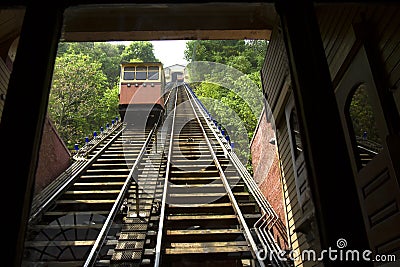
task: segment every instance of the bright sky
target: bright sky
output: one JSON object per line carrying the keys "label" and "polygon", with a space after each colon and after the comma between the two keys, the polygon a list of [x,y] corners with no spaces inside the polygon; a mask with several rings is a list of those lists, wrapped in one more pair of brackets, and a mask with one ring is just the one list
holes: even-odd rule
{"label": "bright sky", "polygon": [[164,67],[167,67],[176,64],[185,65],[188,63],[187,62],[184,58],[184,51],[186,47],[186,40],[166,40],[158,41],[151,41],[152,45],[153,43],[155,57],[159,59],[164,65]]}
{"label": "bright sky", "polygon": [[[184,51],[186,47],[186,40],[159,40],[155,41],[150,41],[153,45],[155,57],[163,63],[164,67],[168,67],[175,64],[186,65],[188,62],[184,58]],[[132,42],[129,41],[112,41],[116,43],[121,43],[127,46]]]}

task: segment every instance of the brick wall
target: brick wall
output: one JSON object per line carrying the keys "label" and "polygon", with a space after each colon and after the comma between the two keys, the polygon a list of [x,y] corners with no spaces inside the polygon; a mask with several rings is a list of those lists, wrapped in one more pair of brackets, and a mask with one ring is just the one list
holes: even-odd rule
{"label": "brick wall", "polygon": [[279,242],[282,248],[288,248],[286,228],[286,217],[285,212],[282,186],[281,181],[281,174],[279,164],[279,160],[276,145],[269,142],[275,137],[274,131],[270,123],[268,123],[264,112],[259,122],[259,124],[251,144],[252,161],[253,171],[253,176],[261,191],[267,199],[277,214],[280,220],[279,222],[280,228],[275,230],[274,233],[275,239]]}
{"label": "brick wall", "polygon": [[69,167],[70,163],[70,154],[68,150],[62,140],[59,136],[51,122],[47,116],[46,118],[43,130],[43,134],[40,148],[38,164],[36,172],[35,189],[35,194],[39,193],[43,189],[59,175]]}
{"label": "brick wall", "polygon": [[271,205],[274,209],[278,216],[285,225],[286,223],[283,198],[281,182],[281,177],[279,167],[279,162],[277,154],[276,154],[270,169],[266,177],[259,186],[260,190],[264,194]]}
{"label": "brick wall", "polygon": [[252,162],[254,177],[257,184],[262,183],[267,176],[270,168],[271,168],[276,152],[276,146],[268,142],[274,137],[274,132],[271,127],[270,123],[267,123],[265,112],[264,112],[259,122],[259,124],[251,144]]}
{"label": "brick wall", "polygon": [[[282,185],[281,187],[279,164],[276,145],[270,143],[270,140],[275,137],[274,130],[269,122],[268,124],[265,113],[263,113],[251,144],[253,175],[254,179],[261,190],[270,202],[278,214],[278,210],[282,210],[284,214],[283,205]],[[284,222],[284,217],[281,218]]]}

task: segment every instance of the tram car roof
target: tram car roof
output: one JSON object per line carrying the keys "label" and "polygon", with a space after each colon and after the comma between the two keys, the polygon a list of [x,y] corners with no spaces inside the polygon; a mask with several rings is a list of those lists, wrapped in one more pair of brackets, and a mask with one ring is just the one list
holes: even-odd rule
{"label": "tram car roof", "polygon": [[129,65],[159,65],[163,66],[163,63],[161,62],[121,62],[120,64],[124,66]]}

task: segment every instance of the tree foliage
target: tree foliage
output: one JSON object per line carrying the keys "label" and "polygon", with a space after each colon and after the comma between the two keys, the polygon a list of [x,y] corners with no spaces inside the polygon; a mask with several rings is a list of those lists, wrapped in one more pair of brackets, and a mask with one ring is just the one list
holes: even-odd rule
{"label": "tree foliage", "polygon": [[376,124],[376,120],[372,105],[371,105],[367,90],[364,84],[361,84],[355,91],[352,98],[349,108],[349,112],[352,123],[354,133],[356,137],[363,137],[365,131],[365,138],[378,144],[381,144],[382,142],[379,135],[378,128]]}
{"label": "tree foliage", "polygon": [[101,42],[85,42],[73,43],[63,42],[59,44],[53,75],[52,85],[49,98],[48,113],[57,130],[69,149],[73,149],[75,143],[82,144],[85,136],[91,136],[93,132],[98,130],[107,123],[110,123],[118,114],[118,87],[120,68],[120,63],[124,60],[129,60],[133,57],[143,61],[150,60],[155,60],[152,46],[150,42],[133,42],[130,46]]}
{"label": "tree foliage", "polygon": [[[249,143],[253,135],[260,115],[263,107],[261,88],[260,72],[264,59],[267,46],[267,42],[263,40],[196,40],[187,42],[185,53],[185,58],[189,62],[189,74],[192,85],[196,94],[202,101],[204,105],[212,115],[224,128],[228,129],[231,138],[235,143],[236,152],[241,159],[246,159],[250,160],[251,156],[249,153]],[[200,64],[195,64],[192,62],[203,62]],[[195,65],[190,69],[191,63]]]}
{"label": "tree foliage", "polygon": [[253,72],[258,72],[261,68],[265,55],[267,44],[267,42],[263,40],[194,40],[187,42],[184,54],[185,59],[189,62],[198,61],[207,61],[225,64],[236,68],[246,74],[249,74]]}
{"label": "tree foliage", "polygon": [[72,148],[75,143],[85,136],[89,134],[88,131],[101,124],[106,115],[104,113],[100,114],[97,111],[101,109],[104,104],[102,100],[107,90],[107,79],[101,70],[101,65],[97,62],[92,60],[89,56],[82,54],[68,54],[66,53],[56,59],[51,92],[49,102],[49,113],[60,135],[66,143],[69,148]]}
{"label": "tree foliage", "polygon": [[127,46],[123,52],[121,57],[122,61],[127,62],[143,61],[144,62],[154,62],[159,61],[155,56],[153,51],[154,49],[152,43],[147,41],[134,41],[128,47]]}
{"label": "tree foliage", "polygon": [[58,51],[58,56],[62,56],[64,54],[82,54],[90,56],[92,59],[101,63],[101,69],[106,76],[110,88],[114,86],[118,81],[120,69],[121,55],[128,48],[121,44],[115,44],[103,42],[81,42],[77,43],[63,42],[59,44]]}

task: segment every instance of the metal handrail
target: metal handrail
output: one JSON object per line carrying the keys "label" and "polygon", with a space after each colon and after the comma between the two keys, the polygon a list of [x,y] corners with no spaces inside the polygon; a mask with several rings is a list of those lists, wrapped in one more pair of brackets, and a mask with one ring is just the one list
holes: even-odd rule
{"label": "metal handrail", "polygon": [[173,140],[175,120],[176,113],[177,97],[178,89],[176,89],[176,93],[174,101],[173,115],[171,125],[171,133],[169,143],[167,162],[164,182],[163,193],[161,203],[161,208],[159,222],[155,252],[155,259],[154,266],[157,267],[160,265],[162,243],[165,214],[166,203],[168,184],[171,161],[173,144]]}
{"label": "metal handrail", "polygon": [[86,164],[87,160],[82,158],[73,162],[69,166],[68,168],[59,175],[50,183],[37,194],[34,197],[32,201],[30,214],[31,213],[32,214],[36,212],[51,195],[63,184],[64,184],[67,179],[76,172],[78,171]]}
{"label": "metal handrail", "polygon": [[[220,139],[220,138],[216,132],[213,125],[207,120],[204,114],[200,108],[200,111],[207,122],[208,125],[211,129],[214,135],[217,139],[220,145],[223,147],[224,153],[228,155],[231,160],[235,165],[242,175],[244,179],[248,182],[249,182],[248,186],[250,190],[252,190],[253,196],[257,196],[256,200],[260,206],[269,211],[273,214],[274,217],[278,218],[278,217],[272,207],[269,203],[268,201],[262,193],[248,172],[238,158],[236,154],[229,149],[228,150],[228,145],[223,143]],[[199,101],[197,97],[192,93],[198,101]],[[204,110],[204,106],[202,106],[203,108]]]}
{"label": "metal handrail", "polygon": [[251,248],[253,256],[258,260],[260,266],[265,266],[264,262],[258,258],[256,256],[258,249],[256,242],[255,242],[248,226],[238,204],[223,170],[220,164],[214,149],[211,144],[203,126],[192,103],[193,98],[189,97],[188,89],[184,90],[188,96],[190,103],[195,115],[201,129],[206,142],[212,156],[215,164],[220,174],[220,177],[222,181],[229,198],[236,214],[239,220],[239,222],[244,231],[245,236]]}
{"label": "metal handrail", "polygon": [[110,129],[102,133],[101,136],[96,136],[98,137],[94,138],[87,143],[83,146],[78,151],[72,158],[75,160],[79,160],[85,157],[91,152],[99,145],[117,129],[122,125],[123,125],[122,121],[118,121],[116,124],[112,125]]}
{"label": "metal handrail", "polygon": [[378,154],[383,148],[382,145],[374,141],[367,139],[363,139],[362,137],[356,136],[356,140],[358,144],[359,145],[363,148],[368,150],[372,153],[374,154]]}
{"label": "metal handrail", "polygon": [[276,255],[282,250],[275,240],[270,232],[265,229],[271,229],[279,220],[279,218],[275,211],[270,204],[250,175],[247,171],[234,152],[229,152],[229,156],[234,164],[240,171],[242,177],[252,194],[255,198],[258,203],[263,203],[259,206],[264,210],[262,211],[268,215],[268,217],[263,223],[264,226],[260,227],[256,227],[254,224],[254,228],[261,238],[262,238],[263,242],[264,249],[267,248],[272,254],[274,262],[277,266],[288,266],[286,262],[282,262]]}
{"label": "metal handrail", "polygon": [[[234,152],[227,148],[228,145],[223,143],[213,127],[215,127],[206,119],[205,115],[199,107],[200,106],[196,103],[203,117],[212,131],[217,140],[223,149],[225,154],[228,156],[235,165],[246,182],[246,184],[252,192],[253,195],[256,196],[256,201],[258,202],[259,206],[263,208],[267,211],[271,212],[274,217],[278,218],[278,217],[272,207],[269,203],[256,184],[248,172],[240,161],[237,156]],[[187,85],[187,87],[197,101],[199,101],[191,89]]]}
{"label": "metal handrail", "polygon": [[103,226],[89,254],[89,255],[84,264],[85,267],[92,266],[94,265],[97,259],[99,253],[102,247],[103,243],[116,215],[120,209],[120,208],[123,203],[124,198],[131,184],[135,174],[137,174],[137,169],[139,164],[142,159],[151,140],[154,133],[156,132],[157,124],[155,124],[149,134],[139,153],[139,154],[134,163],[127,177],[109,214],[103,225]]}
{"label": "metal handrail", "polygon": [[[256,201],[265,214],[269,215],[269,222],[265,225],[270,227],[280,218],[278,216],[270,204],[248,172],[240,161],[235,153],[229,149],[228,150],[228,145],[223,143],[220,138],[216,132],[214,127],[204,114],[205,107],[197,102],[201,102],[200,101],[189,86],[186,83],[185,86],[192,95],[196,102],[197,107],[205,120],[208,126],[212,131],[213,135],[216,137],[224,152],[235,166],[246,185],[249,189],[250,193],[254,196]],[[263,234],[260,236],[260,230],[255,227],[257,223],[257,221],[254,227],[258,236],[259,236],[264,248],[268,248],[269,251],[278,252],[282,251],[280,247],[269,231],[262,230]],[[277,266],[287,266],[286,262],[283,262],[276,258],[276,253],[272,253],[275,257],[273,258],[274,262]],[[270,225],[271,221],[273,224]]]}

